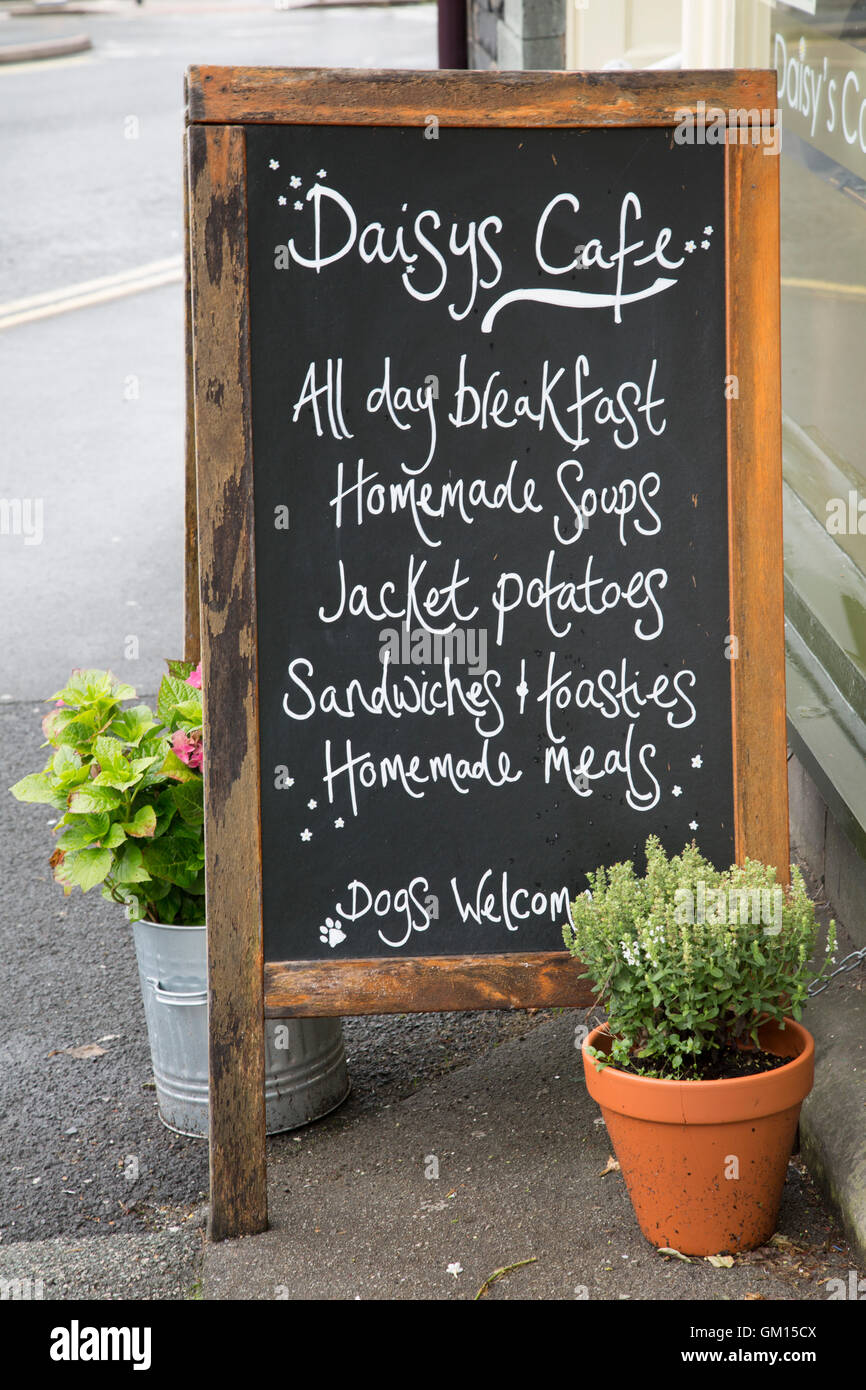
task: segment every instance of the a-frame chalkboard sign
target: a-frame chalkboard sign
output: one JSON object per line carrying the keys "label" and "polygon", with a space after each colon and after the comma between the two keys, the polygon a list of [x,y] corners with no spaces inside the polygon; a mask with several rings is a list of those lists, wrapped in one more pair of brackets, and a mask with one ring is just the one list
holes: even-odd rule
{"label": "a-frame chalkboard sign", "polygon": [[[693,837],[715,863],[751,856],[788,867],[781,515],[776,77],[773,72],[485,73],[193,68],[188,75],[187,191],[190,317],[188,583],[198,568],[203,669],[211,1082],[211,1237],[257,1232],[267,1225],[262,1017],[586,1004],[591,999],[560,939],[569,903],[597,864],[637,855],[652,831],[673,851]],[[187,595],[188,655],[198,644],[196,597]]]}

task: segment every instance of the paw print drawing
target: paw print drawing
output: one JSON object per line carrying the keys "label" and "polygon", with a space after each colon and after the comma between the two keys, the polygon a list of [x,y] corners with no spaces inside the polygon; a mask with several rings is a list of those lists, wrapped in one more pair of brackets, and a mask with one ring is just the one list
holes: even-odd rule
{"label": "paw print drawing", "polygon": [[324,925],[320,927],[320,939],[323,944],[328,944],[331,948],[335,948],[339,944],[346,940],[346,934],[342,931],[340,920],[326,917]]}

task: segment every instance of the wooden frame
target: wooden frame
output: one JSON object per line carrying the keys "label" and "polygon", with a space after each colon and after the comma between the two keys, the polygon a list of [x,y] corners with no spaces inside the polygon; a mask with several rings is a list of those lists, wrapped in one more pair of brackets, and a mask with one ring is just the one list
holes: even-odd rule
{"label": "wooden frame", "polygon": [[[442,126],[576,127],[675,126],[681,109],[761,110],[772,120],[776,104],[775,72],[613,73],[425,73],[271,69],[193,68],[188,72],[188,253],[196,474],[192,470],[192,418],[188,407],[188,517],[197,512],[205,720],[211,1089],[211,1238],[266,1229],[263,1015],[298,1016],[590,1004],[593,996],[568,953],[320,962],[263,962],[262,939],[256,610],[253,535],[244,125],[250,124],[419,125],[432,110]],[[759,858],[789,872],[785,717],[779,341],[778,161],[759,144],[727,143],[725,156],[727,372],[739,384],[727,408],[731,633],[737,644],[731,666],[736,859]],[[196,649],[193,541],[188,528],[186,654]]]}

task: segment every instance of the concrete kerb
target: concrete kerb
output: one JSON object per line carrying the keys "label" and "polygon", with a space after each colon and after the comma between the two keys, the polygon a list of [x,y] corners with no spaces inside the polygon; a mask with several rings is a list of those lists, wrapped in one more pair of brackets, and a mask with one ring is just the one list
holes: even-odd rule
{"label": "concrete kerb", "polygon": [[93,46],[90,38],[83,34],[41,42],[0,46],[0,64],[12,64],[36,61],[73,55],[90,50]]}
{"label": "concrete kerb", "polygon": [[840,977],[812,1001],[803,1020],[816,1039],[816,1075],[814,1088],[803,1104],[800,1123],[801,1154],[814,1180],[828,1204],[836,1209],[855,1257],[866,1267],[866,999],[857,985],[862,983],[863,966],[854,973]]}

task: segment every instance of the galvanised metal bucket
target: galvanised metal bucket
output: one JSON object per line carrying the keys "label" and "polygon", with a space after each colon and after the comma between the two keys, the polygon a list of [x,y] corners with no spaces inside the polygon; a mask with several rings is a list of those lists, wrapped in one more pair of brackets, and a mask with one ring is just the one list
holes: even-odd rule
{"label": "galvanised metal bucket", "polygon": [[[133,928],[160,1118],[169,1129],[194,1137],[208,1137],[208,1062],[206,926],[175,926],[139,921]],[[323,1116],[345,1101],[349,1088],[341,1019],[265,1019],[266,1067],[266,1127],[269,1134],[295,1129]]]}

